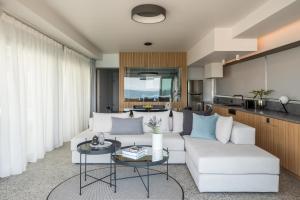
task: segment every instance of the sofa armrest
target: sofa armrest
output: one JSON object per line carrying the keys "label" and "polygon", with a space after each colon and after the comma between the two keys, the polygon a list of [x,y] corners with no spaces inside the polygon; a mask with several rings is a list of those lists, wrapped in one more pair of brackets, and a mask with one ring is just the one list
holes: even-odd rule
{"label": "sofa armrest", "polygon": [[93,130],[93,122],[94,122],[93,118],[89,118],[89,122],[88,126],[89,130]]}
{"label": "sofa armrest", "polygon": [[241,123],[237,122],[234,121],[231,135],[231,139],[230,139],[232,143],[237,144],[255,144],[255,128],[249,126]]}
{"label": "sofa armrest", "polygon": [[72,151],[78,150],[77,149],[77,145],[82,142],[84,142],[87,138],[87,140],[91,140],[92,138],[95,134],[94,132],[89,129],[88,129],[84,131],[79,134],[73,138],[71,140],[71,144],[70,146]]}

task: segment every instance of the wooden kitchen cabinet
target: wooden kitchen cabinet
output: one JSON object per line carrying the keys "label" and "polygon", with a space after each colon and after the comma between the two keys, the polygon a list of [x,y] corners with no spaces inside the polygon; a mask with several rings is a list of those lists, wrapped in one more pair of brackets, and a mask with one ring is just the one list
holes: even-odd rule
{"label": "wooden kitchen cabinet", "polygon": [[299,124],[292,123],[288,122],[287,124],[287,128],[285,141],[286,149],[286,168],[288,169],[294,173],[299,175],[300,177],[300,139],[299,141],[300,133]]}
{"label": "wooden kitchen cabinet", "polygon": [[214,112],[215,113],[216,113],[223,116],[228,116],[229,115],[228,112],[228,108],[221,106],[214,106],[213,110]]}
{"label": "wooden kitchen cabinet", "polygon": [[299,178],[300,176],[300,124],[290,122],[260,115],[254,113],[250,113],[237,110],[235,115],[228,114],[228,107],[216,106],[215,112],[221,115],[226,116],[233,116],[234,120],[248,125],[256,129],[256,145],[265,150],[276,156],[280,159],[280,163],[282,167],[288,170],[294,174]]}

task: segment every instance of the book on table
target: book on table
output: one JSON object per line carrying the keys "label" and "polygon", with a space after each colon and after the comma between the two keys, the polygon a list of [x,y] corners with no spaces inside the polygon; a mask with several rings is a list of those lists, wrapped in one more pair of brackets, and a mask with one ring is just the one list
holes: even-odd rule
{"label": "book on table", "polygon": [[126,157],[133,159],[138,159],[144,157],[146,154],[147,156],[147,149],[144,147],[133,146],[122,150],[122,154],[125,158]]}

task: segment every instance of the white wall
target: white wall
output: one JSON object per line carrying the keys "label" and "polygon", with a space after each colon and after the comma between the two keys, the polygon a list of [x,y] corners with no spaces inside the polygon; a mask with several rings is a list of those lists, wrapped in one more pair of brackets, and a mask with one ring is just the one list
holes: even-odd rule
{"label": "white wall", "polygon": [[204,78],[204,68],[200,66],[196,66],[198,67],[188,67],[188,80],[203,80]]}
{"label": "white wall", "polygon": [[99,68],[119,68],[119,53],[115,53],[113,54],[104,54],[103,53],[102,58],[101,60],[97,60],[96,63],[96,67]]}
{"label": "white wall", "polygon": [[217,80],[216,87],[217,88],[216,93],[218,95],[227,96],[231,96],[234,94],[242,94],[246,96],[252,96],[249,92],[254,89],[273,89],[274,93],[269,97],[277,99],[281,96],[285,95],[289,97],[294,100],[300,100],[300,92],[299,88],[300,84],[300,46],[289,50],[266,56],[267,57],[260,58],[253,60],[232,65],[224,68],[224,78]]}

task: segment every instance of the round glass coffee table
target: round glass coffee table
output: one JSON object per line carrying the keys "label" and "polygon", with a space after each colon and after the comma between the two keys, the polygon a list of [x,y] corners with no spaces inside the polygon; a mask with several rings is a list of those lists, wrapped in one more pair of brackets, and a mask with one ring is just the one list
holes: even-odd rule
{"label": "round glass coffee table", "polygon": [[[77,150],[80,154],[80,190],[79,194],[81,195],[82,191],[82,189],[90,185],[99,181],[103,182],[110,185],[110,186],[114,186],[114,187],[116,193],[116,167],[114,164],[114,171],[112,171],[112,154],[119,150],[121,146],[121,142],[115,139],[116,140],[105,139],[105,145],[95,148],[91,147],[91,140],[88,140],[77,145]],[[103,177],[98,178],[93,176],[89,174],[88,175],[86,170],[87,160],[87,156],[90,155],[100,155],[103,154],[111,154],[110,159],[110,173],[107,175]],[[84,180],[86,181],[88,176],[89,177],[94,179],[96,180],[85,185],[82,185],[82,155],[84,155]],[[110,177],[110,181],[108,182],[103,179]],[[112,182],[112,175],[114,175],[114,185]]]}
{"label": "round glass coffee table", "polygon": [[[123,180],[133,178],[140,178],[142,183],[144,186],[147,192],[147,198],[149,198],[150,194],[150,189],[149,180],[150,176],[157,175],[162,175],[160,174],[166,175],[166,177],[167,181],[169,177],[168,168],[169,153],[168,149],[162,149],[161,154],[157,159],[156,156],[152,155],[152,146],[148,145],[132,145],[130,146],[125,146],[120,148],[119,150],[112,154],[112,160],[114,161],[114,165],[121,165],[126,166],[134,168],[133,169],[137,174],[136,176],[122,177],[117,177],[116,180]],[[132,159],[127,157],[122,154],[122,150],[125,149],[132,147],[132,146],[143,147],[147,149],[147,151],[146,155],[138,159]],[[166,172],[161,172],[149,173],[149,168],[153,166],[157,166],[163,164],[166,163]],[[145,175],[141,175],[139,168],[141,168],[146,169],[147,173]],[[143,177],[147,177],[147,183],[144,182]],[[115,174],[117,174],[116,169],[116,167],[114,167],[115,171]]]}

